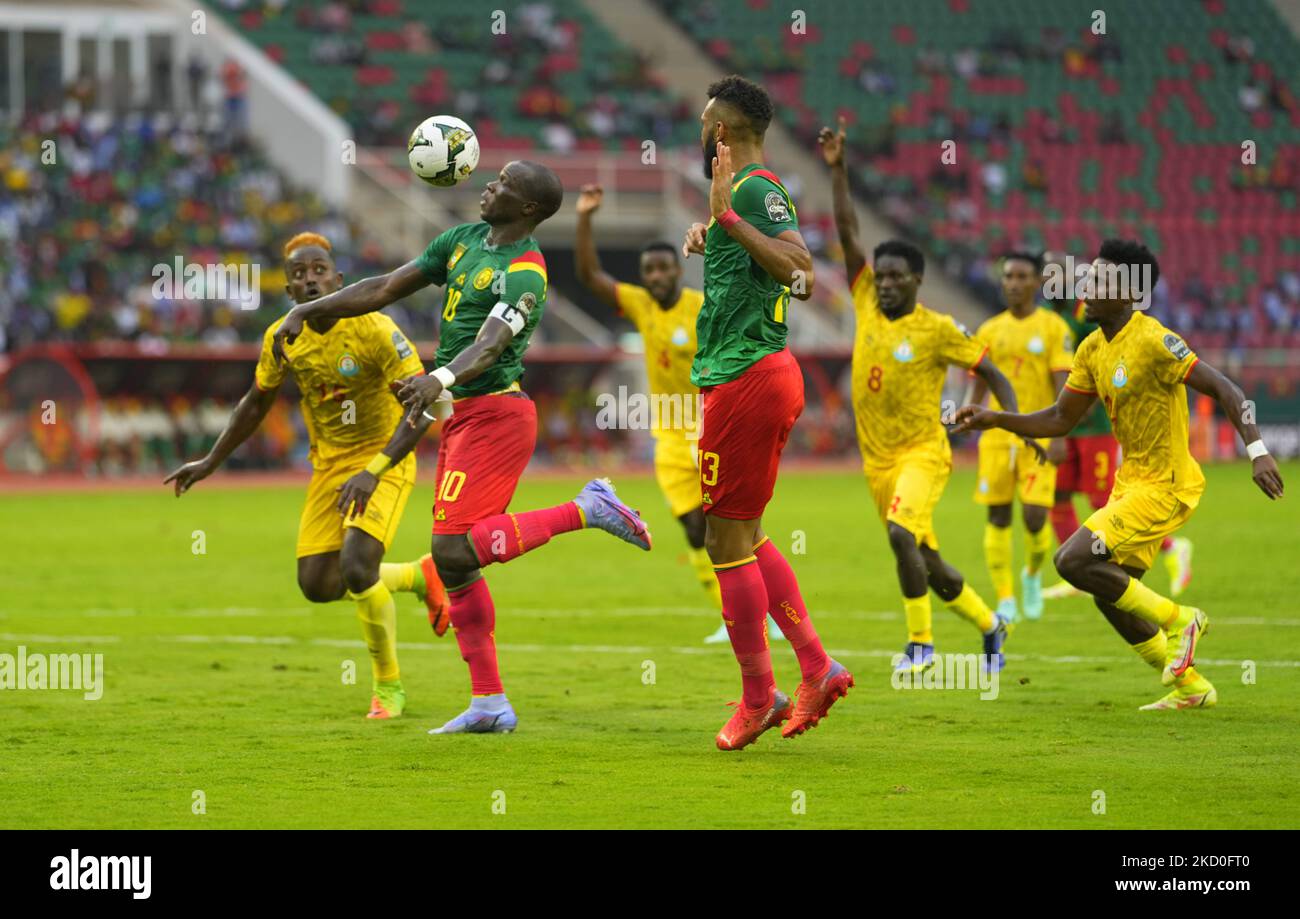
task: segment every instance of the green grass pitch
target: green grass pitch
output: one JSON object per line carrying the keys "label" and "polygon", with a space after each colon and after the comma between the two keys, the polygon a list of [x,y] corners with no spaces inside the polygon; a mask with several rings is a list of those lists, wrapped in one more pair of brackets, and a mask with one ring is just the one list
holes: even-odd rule
{"label": "green grass pitch", "polygon": [[[7,827],[1182,827],[1293,827],[1299,824],[1297,677],[1300,673],[1300,570],[1294,497],[1270,505],[1241,464],[1208,468],[1208,493],[1185,533],[1196,542],[1195,577],[1187,597],[1213,618],[1200,667],[1218,686],[1221,704],[1211,712],[1139,713],[1164,690],[1084,598],[1051,603],[1042,622],[1021,625],[1007,646],[1010,662],[994,702],[971,691],[892,690],[887,660],[906,640],[891,557],[862,481],[851,474],[785,474],[765,527],[793,562],[826,646],[857,675],[857,687],[814,732],[787,742],[773,732],[740,754],[721,754],[712,745],[740,683],[730,650],[700,643],[718,622],[684,561],[684,541],[648,477],[622,479],[619,491],[644,510],[657,538],[648,556],[595,531],[566,535],[521,560],[490,570],[503,677],[522,724],[513,735],[436,737],[425,734],[466,704],[469,682],[452,637],[435,640],[414,597],[399,596],[400,663],[410,699],[407,717],[387,724],[366,721],[370,671],[351,603],[312,606],[297,593],[292,549],[302,488],[202,485],[178,501],[166,490],[0,495],[0,653],[102,651],[106,673],[103,699],[87,702],[75,691],[0,691],[0,825]],[[937,522],[944,552],[988,599],[981,549],[982,513],[971,501],[973,474],[959,470],[940,505]],[[389,558],[415,558],[425,549],[432,487],[421,482]],[[525,481],[513,506],[526,508],[564,501],[582,482],[576,478]],[[976,652],[979,636],[935,602],[939,652]],[[774,638],[777,681],[790,692],[798,680],[793,654]],[[191,552],[195,529],[206,534],[206,555]],[[357,662],[357,684],[341,679],[345,660]],[[1163,591],[1168,579],[1158,566],[1148,581]],[[1282,468],[1295,490],[1300,464]]]}

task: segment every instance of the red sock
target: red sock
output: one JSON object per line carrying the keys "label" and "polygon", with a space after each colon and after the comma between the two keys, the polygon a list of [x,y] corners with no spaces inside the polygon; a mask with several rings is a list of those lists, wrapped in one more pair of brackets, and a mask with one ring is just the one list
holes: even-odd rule
{"label": "red sock", "polygon": [[1079,524],[1072,498],[1067,498],[1054,504],[1050,512],[1050,519],[1059,544],[1063,545],[1079,528]]}
{"label": "red sock", "polygon": [[829,665],[829,660],[805,607],[795,574],[788,562],[769,538],[754,551],[768,597],[769,609],[797,655],[803,679],[814,680],[821,676]]}
{"label": "red sock", "polygon": [[583,528],[583,520],[576,504],[571,501],[558,506],[516,514],[504,513],[477,522],[468,533],[470,541],[481,565],[509,561],[546,543],[554,535]]}
{"label": "red sock", "polygon": [[495,614],[494,605],[485,579],[481,577],[470,584],[448,592],[450,603],[450,619],[463,658],[469,666],[473,695],[497,694],[504,691],[499,675],[494,638]]}
{"label": "red sock", "polygon": [[743,703],[750,710],[760,710],[771,704],[775,685],[767,639],[766,622],[768,599],[763,577],[758,565],[751,561],[739,565],[715,570],[721,590],[724,617],[733,649],[742,673]]}

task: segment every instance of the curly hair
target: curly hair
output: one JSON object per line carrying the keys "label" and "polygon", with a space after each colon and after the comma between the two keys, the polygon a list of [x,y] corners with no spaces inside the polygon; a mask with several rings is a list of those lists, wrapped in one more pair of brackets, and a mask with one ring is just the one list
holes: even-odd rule
{"label": "curly hair", "polygon": [[720,100],[733,108],[745,118],[752,133],[760,137],[764,134],[774,115],[774,106],[768,94],[759,84],[733,73],[713,83],[707,88],[707,97]]}
{"label": "curly hair", "polygon": [[[1135,240],[1127,240],[1115,238],[1110,238],[1103,241],[1098,252],[1098,258],[1122,266],[1149,266],[1152,291],[1159,282],[1160,275],[1157,257],[1143,244]],[[1143,291],[1144,295],[1152,292]]]}

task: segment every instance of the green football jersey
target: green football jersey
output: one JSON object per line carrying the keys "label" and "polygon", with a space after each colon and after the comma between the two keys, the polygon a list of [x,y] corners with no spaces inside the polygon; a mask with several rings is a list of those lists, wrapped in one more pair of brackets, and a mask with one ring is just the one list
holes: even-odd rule
{"label": "green football jersey", "polygon": [[[1084,304],[1080,301],[1055,302],[1053,306],[1069,327],[1074,336],[1076,349],[1088,335],[1097,329],[1097,325],[1084,319]],[[1111,425],[1101,400],[1097,400],[1083,418],[1067,436],[1071,437],[1088,436],[1111,433]]]}
{"label": "green football jersey", "polygon": [[[698,386],[716,385],[735,379],[762,357],[782,350],[786,345],[790,289],[771,277],[727,231],[711,219],[707,232],[704,262],[704,300],[697,319],[698,347],[691,373],[691,382]],[[786,191],[776,176],[757,164],[749,164],[737,172],[732,187],[732,210],[767,236],[774,237],[788,230],[798,230],[796,211]]]}
{"label": "green football jersey", "polygon": [[485,242],[490,226],[483,222],[453,227],[435,238],[416,260],[424,272],[435,283],[445,286],[439,344],[434,361],[442,367],[474,342],[482,325],[498,304],[504,304],[510,315],[523,319],[523,326],[492,366],[469,382],[452,386],[452,395],[457,398],[498,392],[519,381],[523,374],[522,359],[532,334],[543,315],[547,291],[546,263],[535,239],[531,236],[510,245],[493,246]]}

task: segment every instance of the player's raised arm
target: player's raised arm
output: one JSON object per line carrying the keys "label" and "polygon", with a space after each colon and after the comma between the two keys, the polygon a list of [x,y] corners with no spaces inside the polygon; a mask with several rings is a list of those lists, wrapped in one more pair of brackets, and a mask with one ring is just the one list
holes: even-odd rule
{"label": "player's raised arm", "polygon": [[226,425],[207,455],[198,460],[187,463],[175,470],[164,480],[163,484],[174,482],[174,493],[178,497],[200,481],[213,473],[237,447],[250,437],[263,421],[276,399],[279,383],[264,390],[256,381],[240,400]]}
{"label": "player's raised arm", "polygon": [[720,142],[717,146],[717,155],[713,158],[710,194],[710,207],[712,216],[729,235],[743,246],[753,259],[777,282],[789,288],[794,298],[806,300],[811,297],[814,285],[813,263],[811,254],[799,231],[791,229],[774,236],[769,236],[741,217],[732,208],[732,184],[735,179],[730,147]]}
{"label": "player's raised arm", "polygon": [[860,242],[858,221],[852,199],[845,160],[845,119],[841,116],[838,121],[837,130],[833,132],[829,127],[822,127],[818,138],[823,157],[829,168],[831,178],[833,213],[844,256],[848,281],[852,284],[866,264],[866,257]]}
{"label": "player's raised arm", "polygon": [[575,266],[578,280],[593,292],[605,303],[615,309],[619,308],[615,278],[602,269],[592,231],[593,215],[600,205],[603,197],[603,189],[598,185],[588,184],[581,188],[576,208],[577,212],[575,255]]}
{"label": "player's raised arm", "polygon": [[286,316],[274,335],[273,352],[277,360],[285,360],[285,346],[295,340],[307,320],[352,317],[377,311],[433,283],[418,258],[386,274],[361,280],[311,302],[297,304]]}
{"label": "player's raised arm", "polygon": [[1283,484],[1277,464],[1265,447],[1258,428],[1245,408],[1245,397],[1239,386],[1215,368],[1199,359],[1193,366],[1184,381],[1186,385],[1201,393],[1214,398],[1245,444],[1252,463],[1253,480],[1270,499],[1283,498]]}

